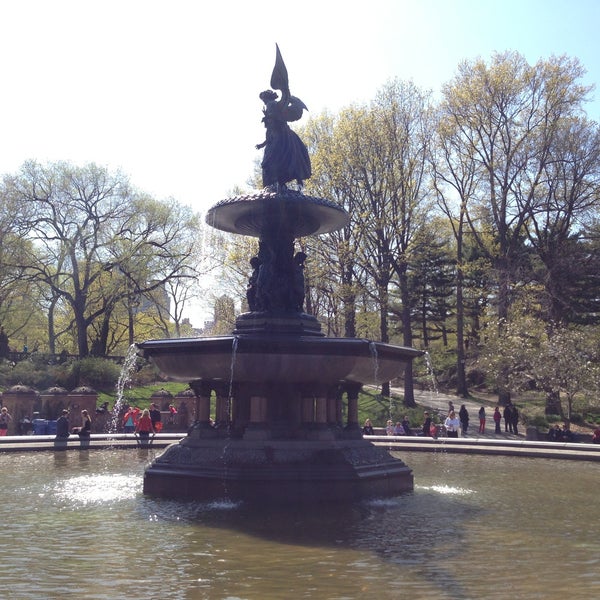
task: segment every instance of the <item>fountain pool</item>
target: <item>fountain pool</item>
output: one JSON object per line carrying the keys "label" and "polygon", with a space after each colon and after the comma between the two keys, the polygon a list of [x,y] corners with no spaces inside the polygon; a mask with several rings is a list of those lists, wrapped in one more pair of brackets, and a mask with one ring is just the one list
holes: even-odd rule
{"label": "fountain pool", "polygon": [[105,600],[119,598],[203,599],[356,598],[544,598],[591,598],[600,596],[600,525],[596,508],[600,467],[599,463],[402,452],[416,474],[414,491],[392,498],[307,510],[305,506],[247,509],[244,504],[183,502],[143,496],[143,472],[154,452],[141,450],[16,453],[4,458],[0,509],[3,537],[0,549],[0,588],[4,598],[23,600],[78,598]]}

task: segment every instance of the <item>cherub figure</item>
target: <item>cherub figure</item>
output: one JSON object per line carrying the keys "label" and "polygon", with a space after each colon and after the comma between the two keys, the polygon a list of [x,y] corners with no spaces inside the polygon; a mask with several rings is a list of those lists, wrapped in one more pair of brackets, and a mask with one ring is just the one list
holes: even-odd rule
{"label": "cherub figure", "polygon": [[270,83],[272,88],[281,91],[281,99],[274,90],[267,90],[260,93],[259,97],[264,102],[263,115],[262,121],[266,129],[265,141],[257,145],[257,149],[264,149],[264,155],[261,165],[262,171],[263,187],[274,186],[285,189],[288,182],[296,180],[300,187],[311,174],[311,166],[307,148],[297,134],[289,127],[288,123],[301,119],[304,110],[309,110],[301,100],[290,94],[287,71],[278,47],[276,45],[276,60]]}

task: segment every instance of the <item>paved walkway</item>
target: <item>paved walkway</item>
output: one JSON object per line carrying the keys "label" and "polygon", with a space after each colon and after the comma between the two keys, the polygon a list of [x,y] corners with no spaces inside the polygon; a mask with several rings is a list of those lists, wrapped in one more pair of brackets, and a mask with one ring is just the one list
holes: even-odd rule
{"label": "paved walkway", "polygon": [[[493,419],[493,415],[495,404],[488,402],[479,402],[469,399],[465,399],[452,395],[440,392],[415,390],[414,394],[417,405],[423,407],[424,410],[431,410],[437,413],[442,423],[447,415],[449,408],[449,402],[453,403],[457,415],[463,403],[469,414],[469,426],[466,437],[498,439],[508,439],[517,440],[525,438],[525,428],[521,423],[519,427],[519,434],[515,435],[508,432],[504,433],[504,418],[501,422],[501,434],[495,434],[495,425]],[[479,422],[478,411],[482,405],[486,408],[486,428],[484,434],[478,434]],[[393,392],[399,395],[403,395],[404,391],[402,388],[393,388]]]}

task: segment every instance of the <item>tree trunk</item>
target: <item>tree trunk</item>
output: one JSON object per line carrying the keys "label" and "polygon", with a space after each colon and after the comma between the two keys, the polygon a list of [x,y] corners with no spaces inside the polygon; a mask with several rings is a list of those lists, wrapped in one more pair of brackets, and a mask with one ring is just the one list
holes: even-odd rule
{"label": "tree trunk", "polygon": [[545,413],[547,415],[561,415],[561,402],[560,393],[552,391],[553,392],[547,392],[546,396]]}

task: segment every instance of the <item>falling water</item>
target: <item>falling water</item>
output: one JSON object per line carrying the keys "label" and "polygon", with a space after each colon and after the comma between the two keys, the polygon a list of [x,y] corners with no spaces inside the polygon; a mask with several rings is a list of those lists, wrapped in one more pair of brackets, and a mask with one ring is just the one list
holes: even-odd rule
{"label": "falling water", "polygon": [[[379,375],[379,363],[378,356],[377,347],[375,342],[371,341],[369,344],[369,349],[372,359],[373,363],[374,375],[374,380],[377,384]],[[391,419],[393,412],[393,404],[391,394],[390,395],[388,411],[388,418]]]}
{"label": "falling water", "polygon": [[377,349],[375,342],[370,341],[369,344],[369,350],[372,358],[374,371],[374,382],[375,380],[377,383],[378,377],[379,365]]}
{"label": "falling water", "polygon": [[424,356],[427,372],[430,383],[429,390],[430,402],[433,403],[434,397],[438,396],[439,391],[430,355],[428,351],[425,351]]}
{"label": "falling water", "polygon": [[234,336],[232,344],[232,351],[230,373],[230,377],[228,394],[227,403],[227,410],[228,428],[232,427],[231,426],[231,412],[233,397],[233,390],[234,374],[235,364],[237,356],[237,352],[239,340],[238,336]]}
{"label": "falling water", "polygon": [[137,356],[137,346],[133,343],[129,348],[125,357],[116,387],[116,400],[113,409],[111,418],[108,422],[108,433],[117,433],[119,417],[123,404],[124,392],[126,386],[131,382],[131,377],[135,368]]}
{"label": "falling water", "polygon": [[424,355],[427,371],[431,384],[431,391],[438,395],[438,387],[434,372],[433,365],[429,352],[425,351]]}

